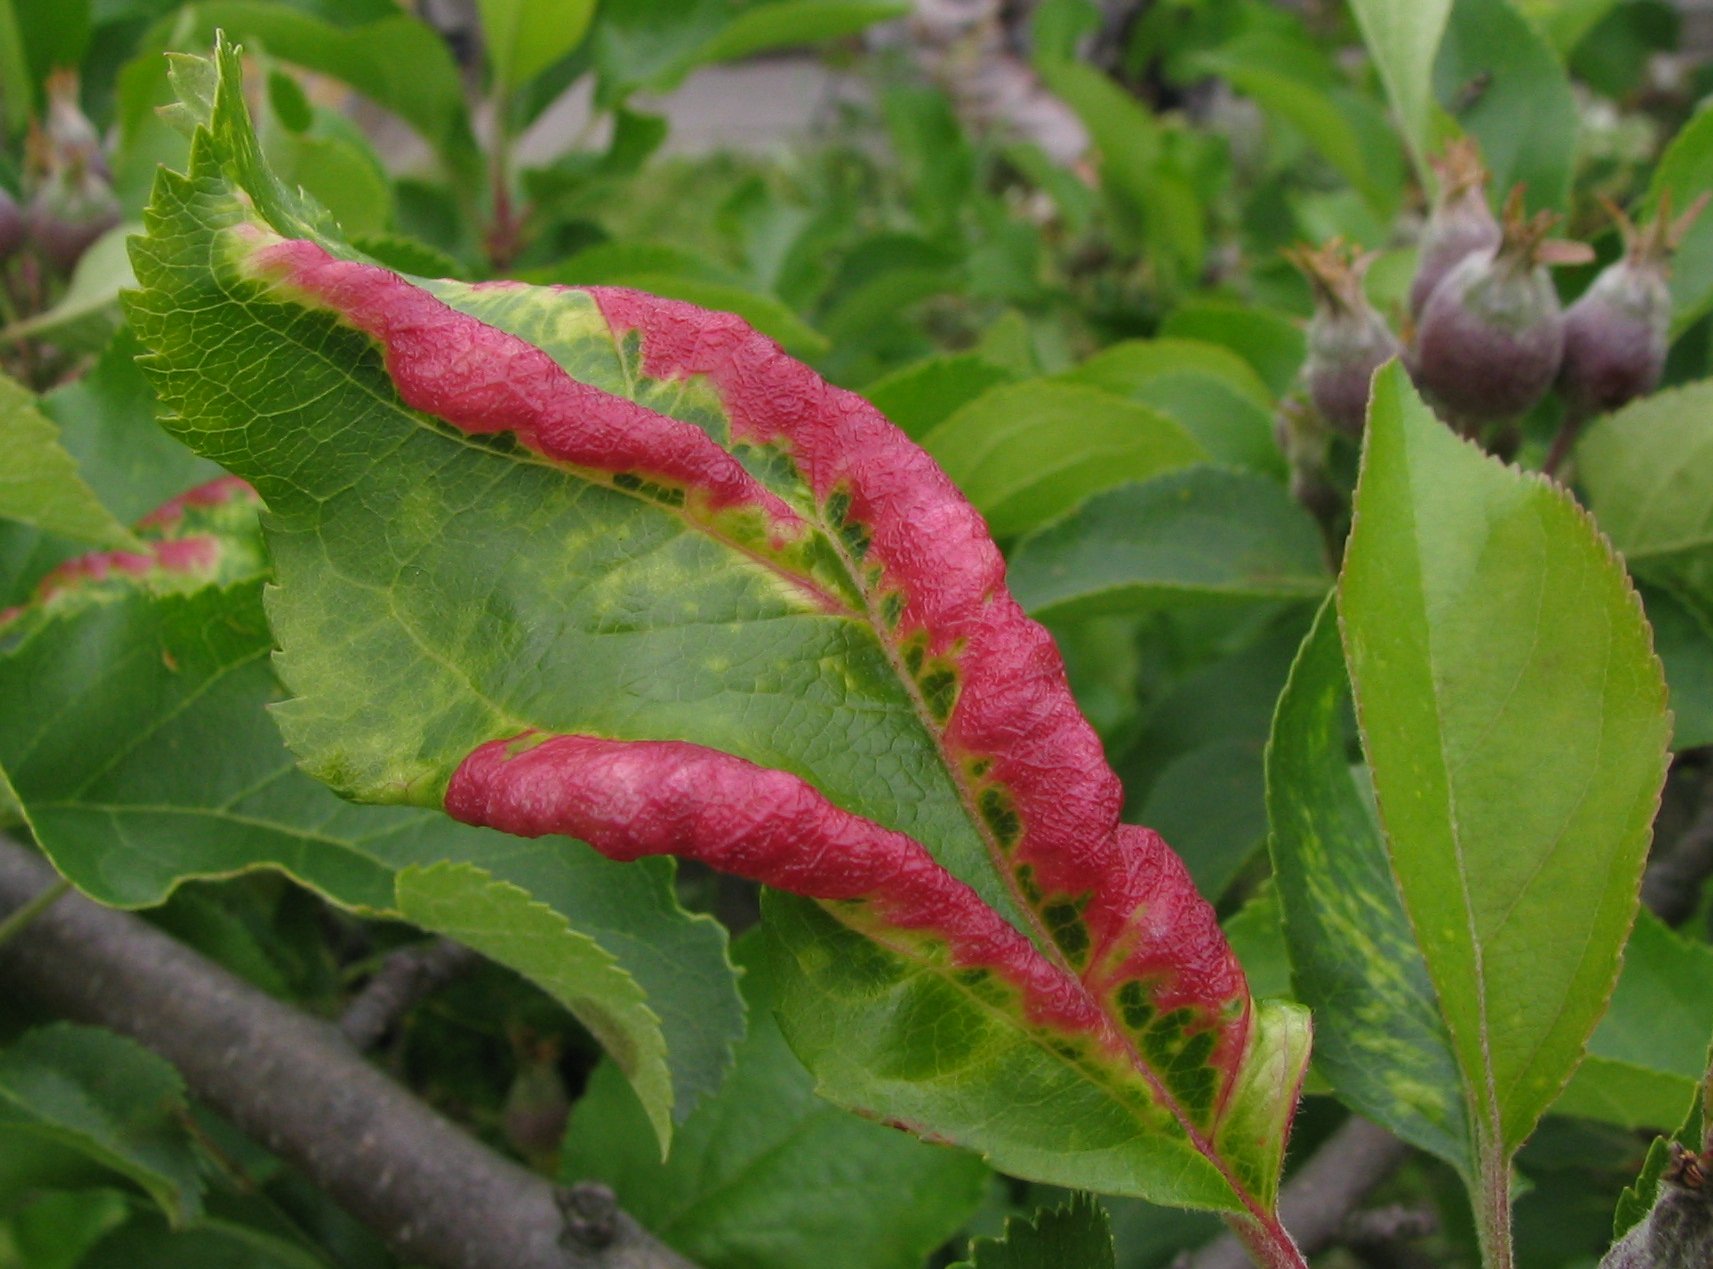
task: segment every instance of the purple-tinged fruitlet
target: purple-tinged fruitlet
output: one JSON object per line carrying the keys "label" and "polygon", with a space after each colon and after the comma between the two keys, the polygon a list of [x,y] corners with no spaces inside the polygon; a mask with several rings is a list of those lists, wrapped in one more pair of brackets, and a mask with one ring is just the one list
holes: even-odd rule
{"label": "purple-tinged fruitlet", "polygon": [[1657,1198],[1648,1215],[1616,1243],[1601,1262],[1600,1269],[1704,1269],[1713,1264],[1713,1133],[1709,1133],[1703,1151],[1698,1154],[1673,1142],[1672,1161],[1661,1178]]}
{"label": "purple-tinged fruitlet", "polygon": [[98,134],[79,106],[76,75],[62,71],[50,77],[47,85],[49,102],[44,128],[32,127],[28,148],[35,188],[24,214],[25,234],[44,262],[58,272],[69,273],[92,243],[119,223],[122,209],[112,189]]}
{"label": "purple-tinged fruitlet", "polygon": [[1530,218],[1523,212],[1520,187],[1508,198],[1499,247],[1466,257],[1437,285],[1422,314],[1408,362],[1417,384],[1447,419],[1465,430],[1522,415],[1542,398],[1557,376],[1564,352],[1564,314],[1547,266],[1588,260],[1593,253],[1583,244],[1547,240],[1557,216],[1546,210]]}
{"label": "purple-tinged fruitlet", "polygon": [[45,263],[60,273],[69,273],[88,249],[101,236],[116,226],[121,218],[121,206],[106,181],[90,168],[77,172],[68,169],[50,174],[33,196],[25,215],[28,238]]}
{"label": "purple-tinged fruitlet", "polygon": [[1456,265],[1471,255],[1496,249],[1502,238],[1502,228],[1488,205],[1486,191],[1490,176],[1482,162],[1476,141],[1466,137],[1449,143],[1442,154],[1431,161],[1441,186],[1421,239],[1418,265],[1408,298],[1411,317],[1419,320],[1434,290]]}
{"label": "purple-tinged fruitlet", "polygon": [[1371,306],[1363,290],[1363,278],[1373,258],[1336,239],[1317,250],[1302,245],[1286,254],[1305,275],[1313,288],[1317,307],[1307,331],[1308,355],[1302,375],[1312,403],[1330,424],[1349,435],[1359,436],[1365,423],[1373,373],[1399,352],[1399,343],[1381,316]]}
{"label": "purple-tinged fruitlet", "polygon": [[1624,256],[1605,269],[1566,314],[1564,359],[1557,384],[1570,414],[1580,420],[1616,409],[1658,387],[1668,350],[1672,303],[1669,287],[1670,257],[1709,199],[1704,193],[1679,219],[1672,221],[1669,194],[1662,196],[1655,218],[1641,230],[1616,206],[1608,206],[1624,235]]}

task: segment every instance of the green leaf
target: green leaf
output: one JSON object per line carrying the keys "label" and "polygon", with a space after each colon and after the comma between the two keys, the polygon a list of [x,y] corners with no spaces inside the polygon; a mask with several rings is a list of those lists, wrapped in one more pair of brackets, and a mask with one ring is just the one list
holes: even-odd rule
{"label": "green leaf", "polygon": [[1320,533],[1310,518],[1278,483],[1253,473],[1196,465],[1099,493],[1061,519],[1030,534],[1013,551],[1009,576],[1019,601],[1033,614],[1063,619],[1110,613],[1136,613],[1203,600],[1318,599],[1330,585]]}
{"label": "green leaf", "polygon": [[874,23],[901,15],[906,6],[897,0],[705,0],[628,0],[624,3],[599,6],[590,40],[594,61],[602,77],[598,100],[603,105],[616,105],[638,90],[662,92],[672,89],[696,66],[798,44],[853,34]]}
{"label": "green leaf", "polygon": [[1171,340],[1191,340],[1223,346],[1247,361],[1264,382],[1273,400],[1285,394],[1293,385],[1306,356],[1305,336],[1297,323],[1282,314],[1254,306],[1213,299],[1199,299],[1181,305],[1172,312],[1161,327],[1161,337]]}
{"label": "green leaf", "polygon": [[0,474],[0,517],[32,525],[42,530],[109,547],[134,548],[139,543],[111,514],[79,474],[76,462],[61,443],[58,427],[40,412],[31,393],[11,379],[0,374],[0,441],[8,455]]}
{"label": "green leaf", "polygon": [[596,9],[596,0],[478,0],[489,68],[502,93],[524,85],[581,44]]}
{"label": "green leaf", "polygon": [[995,388],[967,404],[923,438],[923,445],[982,512],[996,535],[1023,533],[1069,510],[1095,492],[1205,460],[1208,454],[1184,428],[1163,413],[1090,388],[1041,380]]}
{"label": "green leaf", "polygon": [[140,228],[135,223],[116,227],[92,244],[78,261],[67,288],[51,307],[0,330],[0,339],[15,341],[26,339],[43,340],[81,350],[99,350],[109,342],[121,322],[118,305],[120,291],[135,284],[127,252],[126,240]]}
{"label": "green leaf", "polygon": [[1713,603],[1713,592],[1697,583],[1713,560],[1713,503],[1705,494],[1713,482],[1713,382],[1705,382],[1648,396],[1603,419],[1586,434],[1576,450],[1577,471],[1597,521],[1637,574],[1681,589],[1700,607]]}
{"label": "green leaf", "polygon": [[1017,381],[1016,372],[995,364],[975,352],[930,358],[899,369],[867,385],[862,392],[888,419],[913,439],[919,440],[960,408],[994,388]]}
{"label": "green leaf", "polygon": [[1140,101],[1095,68],[1074,61],[1046,60],[1036,67],[1047,87],[1066,102],[1083,122],[1099,155],[1102,189],[1118,215],[1119,229],[1132,238],[1140,240],[1170,279],[1192,276],[1200,267],[1207,248],[1202,208],[1191,186],[1168,160],[1163,128]]}
{"label": "green leaf", "polygon": [[1276,394],[1245,356],[1220,343],[1189,339],[1162,338],[1127,341],[1110,345],[1059,378],[1119,395],[1136,397],[1154,383],[1181,375],[1191,375],[1218,382],[1262,411],[1271,411]]}
{"label": "green leaf", "polygon": [[1412,0],[1408,3],[1397,3],[1393,0],[1352,0],[1351,6],[1365,42],[1377,68],[1421,178],[1427,180],[1426,156],[1431,146],[1433,101],[1432,88],[1435,58],[1453,7],[1452,0]]}
{"label": "green leaf", "polygon": [[1625,949],[1623,966],[1609,1009],[1589,1042],[1588,1055],[1553,1108],[1555,1113],[1581,1115],[1631,1128],[1670,1129],[1679,1121],[1684,1103],[1698,1092],[1707,1068],[1707,1036],[1713,1032],[1713,948],[1680,937],[1643,909]]}
{"label": "green leaf", "polygon": [[756,5],[742,11],[697,53],[697,61],[702,64],[743,58],[776,49],[819,42],[857,33],[876,23],[904,15],[910,10],[905,0],[786,0],[780,3]]}
{"label": "green leaf", "polygon": [[441,863],[401,870],[396,881],[398,908],[407,920],[450,937],[524,974],[567,1007],[601,1043],[640,1099],[662,1148],[671,1139],[673,1091],[659,1022],[634,979],[595,940],[573,928],[565,917],[535,900],[520,887],[498,880],[472,864]]}
{"label": "green leaf", "polygon": [[1299,653],[1276,713],[1266,759],[1270,846],[1296,996],[1316,1018],[1315,1068],[1347,1105],[1407,1141],[1447,1161],[1467,1178],[1476,1172],[1461,1074],[1420,948],[1394,881],[1364,768],[1350,766],[1345,720],[1350,696],[1333,604],[1329,597]]}
{"label": "green leaf", "polygon": [[635,1101],[609,1064],[598,1069],[572,1111],[560,1171],[565,1181],[600,1180],[612,1186],[622,1207],[657,1236],[706,1269],[914,1269],[970,1217],[989,1172],[972,1154],[924,1143],[840,1109],[816,1096],[811,1078],[792,1054],[773,1019],[776,972],[766,963],[764,939],[752,935],[733,946],[751,1022],[724,1086],[685,1121],[664,1164],[653,1147]]}
{"label": "green leaf", "polygon": [[460,72],[443,39],[421,20],[403,13],[347,27],[336,25],[287,5],[251,0],[215,0],[182,8],[170,20],[176,48],[208,46],[219,29],[235,40],[255,40],[274,57],[340,79],[411,125],[455,170],[467,177],[480,172],[479,156],[470,127]]}
{"label": "green leaf", "polygon": [[182,1123],[189,1113],[182,1079],[168,1063],[129,1039],[97,1028],[58,1023],[33,1029],[0,1051],[0,1130],[48,1148],[68,1148],[129,1179],[151,1197],[175,1225],[195,1218],[201,1211],[202,1184],[197,1158]]}
{"label": "green leaf", "polygon": [[1008,1216],[1002,1239],[981,1238],[972,1242],[969,1257],[952,1268],[956,1269],[1113,1269],[1115,1258],[1110,1221],[1103,1207],[1091,1194],[1077,1193],[1063,1207],[1039,1210],[1031,1221]]}
{"label": "green leaf", "polygon": [[1465,130],[1477,138],[1495,190],[1504,191],[1521,182],[1530,208],[1564,209],[1569,200],[1576,153],[1579,112],[1566,69],[1550,43],[1506,0],[1458,0],[1452,10],[1433,75],[1438,97]]}
{"label": "green leaf", "polygon": [[[1362,196],[1372,213],[1388,221],[1394,213],[1403,190],[1404,158],[1381,113],[1364,98],[1303,76],[1293,75],[1288,61],[1274,56],[1269,42],[1239,40],[1191,60],[1198,71],[1222,77],[1238,92],[1252,99],[1265,112],[1295,129]],[[1431,11],[1436,4],[1421,6]]]}
{"label": "green leaf", "polygon": [[[446,933],[469,934],[461,922],[491,910],[501,892],[548,906],[528,909],[536,925],[559,922],[567,945],[592,939],[600,948],[584,960],[612,959],[641,986],[657,1023],[596,1031],[620,1053],[639,1054],[631,1068],[648,1079],[655,1112],[669,1104],[680,1118],[718,1084],[743,1021],[718,925],[686,915],[674,899],[670,862],[622,867],[575,843],[532,843],[453,823],[434,811],[349,805],[298,770],[265,710],[281,696],[268,664],[272,643],[262,612],[263,561],[254,546],[227,569],[243,575],[224,585],[167,577],[116,582],[94,603],[67,589],[43,612],[20,618],[0,656],[0,710],[33,723],[0,730],[0,765],[13,783],[38,840],[66,876],[101,903],[135,907],[161,903],[183,880],[275,868],[344,906],[378,914],[402,915],[399,873],[446,860],[479,865],[498,879],[471,890],[465,913],[453,904],[411,913],[421,923]],[[531,977],[545,968],[525,947],[492,946],[485,950]],[[661,1092],[658,1063],[645,1070],[640,1061],[663,1034],[669,1044],[670,1100]],[[562,967],[541,984],[564,997],[571,995]]]}
{"label": "green leaf", "polygon": [[[1705,105],[1676,134],[1656,164],[1648,192],[1648,209],[1658,209],[1661,198],[1669,193],[1674,207],[1684,208],[1713,184],[1713,108]],[[1673,300],[1672,335],[1678,336],[1713,307],[1713,218],[1703,215],[1690,227],[1674,256],[1670,281]]]}
{"label": "green leaf", "polygon": [[1395,362],[1378,374],[1338,603],[1357,713],[1395,873],[1434,984],[1465,1082],[1483,1175],[1492,1177],[1560,1092],[1606,1006],[1629,925],[1663,775],[1670,724],[1661,673],[1635,591],[1589,519],[1560,488],[1489,459],[1434,420]]}

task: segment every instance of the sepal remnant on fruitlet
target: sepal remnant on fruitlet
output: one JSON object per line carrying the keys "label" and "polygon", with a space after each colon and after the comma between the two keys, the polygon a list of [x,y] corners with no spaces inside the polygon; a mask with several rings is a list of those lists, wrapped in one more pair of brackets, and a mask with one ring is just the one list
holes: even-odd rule
{"label": "sepal remnant on fruitlet", "polygon": [[[1158,835],[1117,822],[1122,791],[1068,688],[1057,648],[1005,590],[1004,563],[979,516],[931,460],[857,395],[832,387],[737,318],[624,290],[477,285],[404,277],[343,244],[328,218],[266,172],[244,107],[236,51],[222,43],[179,114],[197,119],[188,175],[162,174],[133,253],[141,288],[129,306],[173,432],[262,491],[277,581],[268,609],[291,699],[275,715],[305,767],[352,798],[443,806],[457,817],[527,835],[571,833],[618,860],[663,852],[698,858],[805,898],[769,904],[771,926],[797,976],[781,1010],[787,1034],[832,1100],[973,1148],[1020,1175],[1230,1212],[1275,1263],[1297,1263],[1272,1212],[1284,1142],[1308,1053],[1307,1017],[1293,1006],[1256,1004],[1208,906]],[[845,1014],[826,1003],[859,977],[865,985]]]}

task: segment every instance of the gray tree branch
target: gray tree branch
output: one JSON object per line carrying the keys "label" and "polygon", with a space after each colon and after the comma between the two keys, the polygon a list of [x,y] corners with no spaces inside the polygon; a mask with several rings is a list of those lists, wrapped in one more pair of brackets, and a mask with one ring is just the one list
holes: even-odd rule
{"label": "gray tree branch", "polygon": [[[560,1188],[486,1148],[355,1054],[336,1029],[270,998],[139,919],[69,893],[44,911],[0,949],[0,985],[62,1016],[116,1030],[154,1050],[180,1070],[193,1095],[305,1174],[412,1263],[436,1269],[688,1269],[686,1262],[620,1211],[602,1186]],[[45,861],[13,843],[0,841],[0,919],[27,904],[57,880]]]}

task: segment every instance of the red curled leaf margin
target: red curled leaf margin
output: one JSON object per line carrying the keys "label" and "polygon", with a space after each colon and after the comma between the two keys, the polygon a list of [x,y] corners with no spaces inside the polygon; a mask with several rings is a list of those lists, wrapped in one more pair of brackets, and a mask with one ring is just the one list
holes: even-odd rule
{"label": "red curled leaf margin", "polygon": [[[589,289],[616,342],[637,336],[648,376],[711,384],[730,418],[732,441],[784,455],[800,475],[807,500],[782,498],[701,429],[574,379],[542,349],[462,311],[444,283],[429,288],[300,235],[310,226],[260,166],[238,92],[236,59],[220,48],[219,102],[211,125],[230,152],[220,159],[206,130],[193,145],[193,175],[216,167],[258,209],[228,219],[217,251],[271,298],[329,312],[375,341],[402,402],[466,434],[510,432],[524,448],[583,477],[653,499],[794,585],[808,608],[866,623],[892,659],[1027,927],[1020,933],[941,867],[917,841],[841,810],[797,777],[681,741],[613,740],[590,736],[499,736],[477,747],[452,775],[445,806],[458,817],[523,834],[570,832],[618,859],[656,853],[686,854],[822,901],[842,920],[884,941],[887,929],[928,929],[950,946],[955,962],[1002,970],[1035,1018],[1085,1033],[1141,1080],[1230,1184],[1272,1265],[1300,1263],[1270,1212],[1278,1159],[1306,1057],[1306,1023],[1262,1041],[1242,971],[1181,863],[1152,831],[1118,824],[1121,791],[1092,729],[1075,706],[1053,641],[1004,589],[1004,564],[981,519],[934,463],[857,395],[830,386],[737,318],[623,290]],[[1267,1114],[1245,1107],[1241,1129],[1273,1151],[1273,1175],[1237,1174],[1215,1144],[1234,1116],[1237,1092],[1272,1089]]]}

